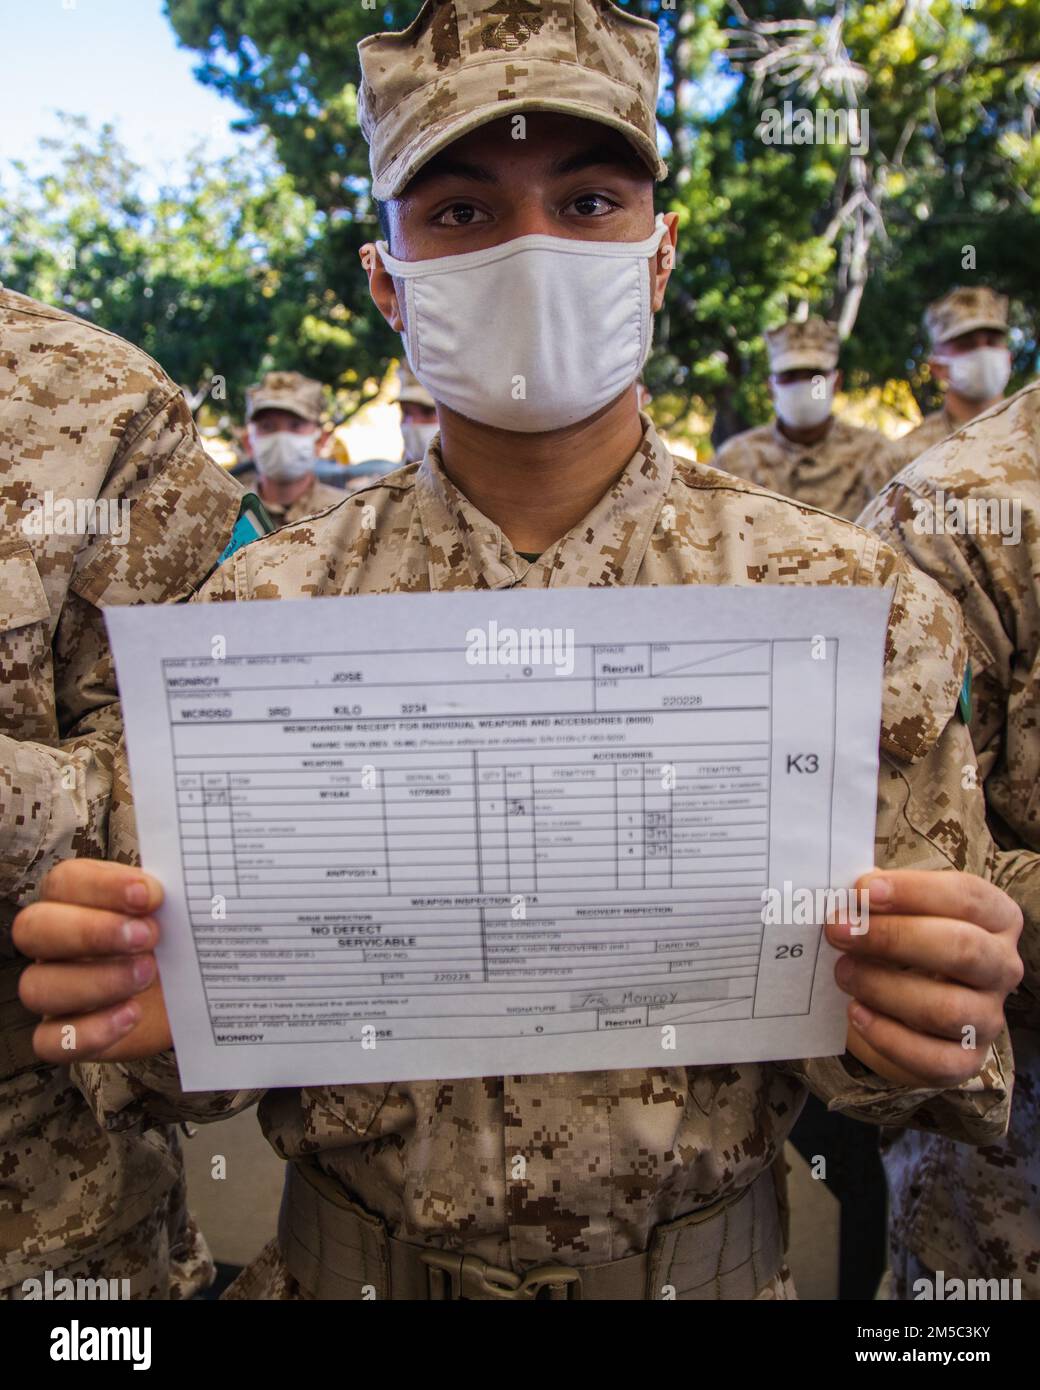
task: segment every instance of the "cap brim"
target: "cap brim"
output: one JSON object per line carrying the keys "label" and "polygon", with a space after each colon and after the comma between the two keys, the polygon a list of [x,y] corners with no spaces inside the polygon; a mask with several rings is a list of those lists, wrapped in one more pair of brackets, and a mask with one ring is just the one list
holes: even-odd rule
{"label": "cap brim", "polygon": [[828,361],[822,360],[817,354],[811,354],[792,352],[785,355],[776,361],[770,363],[770,372],[774,373],[792,370],[810,369],[825,372],[833,371],[837,365],[837,358]]}
{"label": "cap brim", "polygon": [[398,197],[418,171],[437,153],[475,129],[512,114],[542,111],[574,116],[615,130],[626,138],[654,180],[666,177],[667,168],[655,144],[620,117],[614,118],[599,108],[575,99],[540,96],[490,102],[465,112],[458,117],[431,126],[405,147],[372,181],[372,196],[380,201]]}
{"label": "cap brim", "polygon": [[982,329],[987,329],[1001,332],[1005,334],[1008,332],[1008,324],[997,320],[991,316],[982,316],[973,319],[969,319],[965,324],[957,326],[956,331],[944,338],[935,340],[935,348],[947,343],[965,334]]}
{"label": "cap brim", "polygon": [[283,410],[296,415],[300,418],[312,423],[320,423],[320,418],[304,411],[293,405],[289,404],[282,398],[259,397],[250,401],[248,415],[250,419],[263,409],[276,409]]}

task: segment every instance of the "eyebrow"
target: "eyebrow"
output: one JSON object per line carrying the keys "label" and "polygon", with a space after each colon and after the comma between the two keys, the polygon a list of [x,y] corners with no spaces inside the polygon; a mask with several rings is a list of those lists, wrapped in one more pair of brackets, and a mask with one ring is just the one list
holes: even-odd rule
{"label": "eyebrow", "polygon": [[454,177],[485,184],[495,184],[499,182],[496,174],[490,168],[463,159],[447,158],[434,158],[414,175],[408,190],[438,177]]}
{"label": "eyebrow", "polygon": [[606,166],[631,172],[639,165],[634,152],[630,155],[611,146],[603,145],[595,145],[576,151],[553,163],[552,170],[553,175],[566,175],[584,171],[589,168]]}
{"label": "eyebrow", "polygon": [[[637,158],[606,145],[595,145],[568,154],[553,163],[550,173],[555,176],[565,176],[597,167],[608,167],[631,173],[639,167]],[[487,185],[496,185],[500,181],[493,169],[471,161],[454,157],[436,157],[418,171],[411,182],[409,190],[439,177],[453,177]]]}

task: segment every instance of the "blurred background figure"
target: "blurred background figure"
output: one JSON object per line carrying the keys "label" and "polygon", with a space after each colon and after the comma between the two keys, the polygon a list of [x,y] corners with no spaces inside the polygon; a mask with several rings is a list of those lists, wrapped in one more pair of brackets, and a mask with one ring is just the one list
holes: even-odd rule
{"label": "blurred background figure", "polygon": [[901,467],[1001,400],[1011,377],[1012,364],[1007,344],[1009,298],[981,285],[976,288],[956,287],[926,309],[925,324],[931,345],[929,368],[934,379],[946,387],[943,408],[926,416],[922,423],[899,440],[896,447]]}
{"label": "blurred background figure", "polygon": [[415,377],[406,361],[402,361],[398,369],[399,391],[398,397],[401,413],[401,431],[403,442],[403,463],[422,461],[427,447],[438,428],[436,409],[433,399]]}
{"label": "blurred background figure", "polygon": [[324,393],[321,384],[296,372],[268,372],[259,384],[247,392],[247,433],[250,462],[232,471],[247,491],[256,492],[276,525],[288,525],[342,502],[344,492],[318,480],[319,454],[328,432],[323,426]]}
{"label": "blurred background figure", "polygon": [[877,431],[849,424],[833,415],[833,399],[843,380],[838,368],[839,338],[837,327],[813,315],[802,321],[792,321],[764,333],[770,366],[769,387],[776,413],[772,422],[734,436],[722,446],[715,461],[718,467],[769,489],[852,520],[897,469],[897,463],[887,439]]}

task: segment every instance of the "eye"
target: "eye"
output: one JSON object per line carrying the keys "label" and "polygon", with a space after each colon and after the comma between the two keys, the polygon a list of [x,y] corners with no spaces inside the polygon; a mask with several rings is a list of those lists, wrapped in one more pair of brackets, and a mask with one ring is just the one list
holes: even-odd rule
{"label": "eye", "polygon": [[574,198],[563,211],[573,208],[580,217],[588,217],[601,216],[620,206],[603,194],[587,193]]}
{"label": "eye", "polygon": [[462,227],[475,225],[490,220],[489,215],[471,204],[463,202],[457,202],[447,206],[434,216],[432,220],[437,225]]}

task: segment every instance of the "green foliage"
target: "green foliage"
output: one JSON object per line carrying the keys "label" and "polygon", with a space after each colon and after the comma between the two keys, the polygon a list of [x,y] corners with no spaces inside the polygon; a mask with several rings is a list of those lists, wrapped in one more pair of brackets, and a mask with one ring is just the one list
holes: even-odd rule
{"label": "green foliage", "polygon": [[[49,173],[35,174],[18,162],[0,193],[0,275],[8,286],[92,319],[142,347],[192,393],[211,388],[219,411],[242,418],[245,388],[264,370],[291,366],[318,377],[336,388],[341,415],[348,415],[372,390],[359,368],[386,355],[386,342],[375,344],[370,319],[357,322],[334,291],[349,252],[349,229],[334,227],[262,148],[249,155],[207,164],[198,152],[190,157],[184,182],[146,194],[142,169],[134,165],[108,125],[95,135],[81,118],[65,116],[63,138],[43,142]],[[213,378],[223,377],[223,387],[212,388]]]}
{"label": "green foliage", "polygon": [[[674,420],[697,408],[717,413],[717,436],[768,414],[761,330],[803,307],[834,316],[850,334],[845,359],[851,384],[861,388],[910,373],[920,399],[927,401],[919,318],[926,303],[963,277],[961,247],[977,246],[976,275],[1009,291],[1019,302],[1018,367],[1027,372],[1037,351],[1032,324],[1037,278],[1030,261],[1040,197],[1040,143],[1033,125],[1040,59],[1040,0],[1012,0],[975,9],[957,0],[751,0],[684,0],[671,9],[652,0],[632,0],[626,7],[661,23],[665,71],[659,115],[671,163],[660,204],[680,212],[680,253],[646,377]],[[273,135],[280,160],[311,198],[372,234],[364,148],[353,120],[359,74],[354,46],[365,33],[410,23],[418,4],[373,8],[318,0],[169,0],[169,16],[182,40],[201,54],[199,77],[233,98]],[[846,145],[766,145],[756,133],[765,107],[784,101],[839,110],[853,99],[870,114],[870,153],[857,164]],[[372,315],[346,282],[361,284],[351,261],[336,290],[361,319]],[[792,61],[767,62],[757,91],[755,61],[788,44]],[[749,36],[764,20],[768,27],[742,59]],[[780,32],[774,26],[791,20],[809,23]]]}
{"label": "green foliage", "polygon": [[[1037,220],[1040,213],[1040,0],[674,0],[628,0],[626,8],[661,23],[664,62],[659,118],[670,170],[658,204],[680,214],[679,256],[646,375],[664,425],[714,413],[716,439],[769,414],[761,330],[800,310],[818,311],[838,321],[847,337],[844,360],[848,385],[857,391],[908,376],[920,403],[930,403],[920,322],[925,305],[955,283],[985,281],[1009,293],[1016,304],[1014,345],[1019,380],[1036,366]],[[238,104],[241,130],[261,132],[268,143],[257,167],[196,168],[191,186],[145,207],[138,179],[108,131],[95,148],[71,152],[61,178],[6,207],[16,230],[0,240],[0,269],[44,297],[68,295],[101,321],[143,342],[186,381],[199,381],[234,357],[236,380],[251,379],[267,364],[300,366],[341,389],[348,408],[400,347],[370,303],[357,252],[378,233],[368,189],[367,153],[357,125],[358,41],[368,33],[409,24],[419,2],[378,6],[375,0],[168,0],[167,12],[180,42],[198,55],[197,77]],[[870,119],[868,149],[857,156],[847,144],[768,144],[762,137],[763,111],[787,101],[804,108],[864,108]],[[78,254],[74,274],[54,270],[55,254],[67,234]]]}

